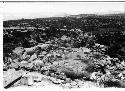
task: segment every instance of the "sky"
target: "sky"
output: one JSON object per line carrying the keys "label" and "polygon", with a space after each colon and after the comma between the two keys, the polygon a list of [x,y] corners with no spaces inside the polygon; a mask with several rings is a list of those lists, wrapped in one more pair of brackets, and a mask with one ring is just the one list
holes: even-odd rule
{"label": "sky", "polygon": [[33,18],[35,18],[50,17],[70,15],[85,14],[106,14],[117,13],[121,13],[125,12],[125,3],[121,2],[6,2],[4,3],[3,4],[3,19],[6,20],[11,20],[24,18],[28,19]]}

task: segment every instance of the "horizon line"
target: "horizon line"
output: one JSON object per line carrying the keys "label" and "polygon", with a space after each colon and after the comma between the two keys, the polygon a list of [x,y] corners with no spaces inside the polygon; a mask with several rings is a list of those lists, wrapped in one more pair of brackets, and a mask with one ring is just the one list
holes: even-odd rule
{"label": "horizon line", "polygon": [[117,14],[115,15],[120,14],[125,14],[125,12],[114,12],[110,13],[88,13],[74,14],[68,14],[64,13],[64,15],[56,16],[58,15],[52,16],[36,17],[36,18],[35,17],[33,18],[27,18],[23,17],[18,19],[10,19],[4,20],[3,18],[3,21],[7,21],[16,20],[27,19],[38,19],[43,18],[47,18],[60,17],[69,17],[73,15],[75,16],[76,15],[83,15],[81,14],[86,15],[84,14],[89,15],[102,15],[100,16],[106,15],[110,15],[115,14],[113,15]]}

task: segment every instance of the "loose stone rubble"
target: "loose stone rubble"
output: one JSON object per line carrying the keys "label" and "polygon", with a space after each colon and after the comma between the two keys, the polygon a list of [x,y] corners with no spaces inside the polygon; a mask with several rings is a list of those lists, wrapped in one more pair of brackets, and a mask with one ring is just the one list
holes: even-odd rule
{"label": "loose stone rubble", "polygon": [[[85,47],[75,48],[67,47],[69,48],[61,47],[56,47],[51,44],[52,43],[46,44],[39,44],[33,47],[29,48],[18,47],[13,50],[13,53],[11,58],[12,62],[6,67],[4,67],[4,74],[5,78],[4,83],[4,88],[16,86],[26,85],[29,86],[33,86],[37,84],[40,84],[40,82],[45,81],[53,84],[57,84],[59,86],[66,88],[79,88],[84,86],[86,82],[93,84],[95,84],[92,86],[101,87],[125,87],[125,82],[124,84],[125,78],[125,73],[124,71],[125,65],[124,61],[120,63],[118,58],[112,58],[107,55],[104,55],[101,50],[103,50],[105,46],[96,43],[94,47],[99,47],[97,48],[90,49]],[[21,70],[23,74],[18,74]],[[10,75],[11,77],[7,76]],[[20,79],[16,79],[19,78],[20,76]],[[13,81],[18,80],[15,82]]]}

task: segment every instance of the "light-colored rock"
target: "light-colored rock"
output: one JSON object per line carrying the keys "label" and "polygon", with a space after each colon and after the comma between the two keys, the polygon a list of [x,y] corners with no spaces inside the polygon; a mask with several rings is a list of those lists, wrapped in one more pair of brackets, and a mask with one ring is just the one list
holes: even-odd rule
{"label": "light-colored rock", "polygon": [[22,59],[26,61],[28,61],[29,60],[31,56],[26,54],[26,52],[24,52],[23,56],[22,54]]}
{"label": "light-colored rock", "polygon": [[27,48],[23,48],[25,49],[25,53],[28,55],[31,55],[37,52],[38,49],[39,51],[39,47],[37,46],[33,46],[35,47]]}
{"label": "light-colored rock", "polygon": [[60,84],[65,81],[63,80],[58,79],[54,78],[49,79],[54,83],[56,84]]}
{"label": "light-colored rock", "polygon": [[46,55],[47,53],[48,52],[44,51],[43,50],[42,55]]}
{"label": "light-colored rock", "polygon": [[34,82],[33,78],[30,76],[28,78],[28,86],[32,86]]}
{"label": "light-colored rock", "polygon": [[98,72],[94,72],[90,75],[90,79],[93,80],[97,80],[98,76]]}
{"label": "light-colored rock", "polygon": [[71,78],[66,78],[65,81],[66,83],[70,83],[71,82]]}
{"label": "light-colored rock", "polygon": [[34,72],[25,72],[23,75],[24,78],[26,78],[25,82],[26,80],[27,84],[25,85],[32,86],[34,83],[34,81],[39,82],[41,81],[42,77],[40,73]]}
{"label": "light-colored rock", "polygon": [[76,86],[78,84],[74,81],[73,80],[70,84],[73,86]]}
{"label": "light-colored rock", "polygon": [[15,69],[11,69],[7,70],[5,73],[4,71],[3,78],[4,82],[3,80],[3,86],[6,88],[10,87],[14,81],[15,83],[16,80],[20,80],[23,74],[23,71],[21,70],[17,71]]}
{"label": "light-colored rock", "polygon": [[36,45],[39,47],[40,47],[40,48],[45,50],[51,46],[51,44],[44,44],[40,45]]}
{"label": "light-colored rock", "polygon": [[24,48],[22,47],[18,47],[14,49],[12,54],[12,58],[11,56],[12,60],[17,59],[17,58],[22,59],[22,56],[24,52]]}
{"label": "light-colored rock", "polygon": [[14,53],[18,55],[20,55],[24,52],[24,48],[22,47],[18,47],[14,49],[13,52]]}
{"label": "light-colored rock", "polygon": [[37,60],[37,54],[35,52],[30,58],[28,61],[30,62],[35,60],[36,58]]}
{"label": "light-colored rock", "polygon": [[55,74],[54,73],[50,73],[50,74],[51,77],[55,77]]}
{"label": "light-colored rock", "polygon": [[35,61],[33,62],[35,66],[44,66],[44,64],[42,60],[38,59],[35,59],[37,60],[33,60]]}

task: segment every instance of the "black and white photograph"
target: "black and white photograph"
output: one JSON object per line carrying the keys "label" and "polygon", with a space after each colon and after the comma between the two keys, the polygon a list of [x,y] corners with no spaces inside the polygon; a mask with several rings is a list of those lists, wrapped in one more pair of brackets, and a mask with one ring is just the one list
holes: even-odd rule
{"label": "black and white photograph", "polygon": [[[96,2],[72,1],[45,1],[19,2],[15,1],[11,2],[4,1],[6,2],[2,2],[3,14],[2,12],[3,18],[3,35],[3,70],[3,89],[8,90],[8,89],[27,88],[34,89],[41,88],[39,89],[45,88],[59,90],[70,90],[75,89],[80,90],[84,90],[84,88],[125,88],[125,2],[106,2],[100,1]],[[17,89],[12,91],[18,91]]]}

